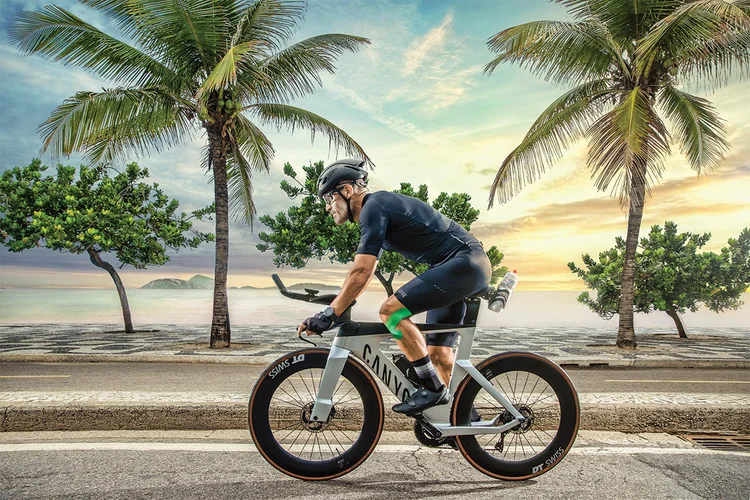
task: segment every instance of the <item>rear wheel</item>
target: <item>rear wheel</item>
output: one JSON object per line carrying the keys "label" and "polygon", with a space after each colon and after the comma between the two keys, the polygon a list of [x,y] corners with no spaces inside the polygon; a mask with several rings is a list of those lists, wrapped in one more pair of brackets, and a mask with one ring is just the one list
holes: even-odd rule
{"label": "rear wheel", "polygon": [[[567,453],[575,440],[579,426],[580,412],[577,394],[571,381],[562,369],[547,359],[531,353],[504,353],[488,358],[477,365],[477,370],[527,418],[524,424],[502,434],[482,434],[458,437],[458,446],[462,454],[475,468],[492,477],[508,480],[522,480],[538,476],[555,466]],[[452,410],[452,425],[470,425],[472,403],[484,421],[498,419],[498,426],[514,421],[514,417],[471,377],[466,376],[457,389]]]}
{"label": "rear wheel", "polygon": [[363,365],[349,357],[332,397],[333,407],[327,422],[315,422],[310,419],[315,398],[328,357],[328,349],[305,349],[288,354],[271,364],[258,379],[249,402],[249,427],[254,442],[265,459],[279,470],[293,477],[309,480],[324,480],[342,476],[360,465],[373,451],[382,433],[384,416],[382,396],[374,379]]}

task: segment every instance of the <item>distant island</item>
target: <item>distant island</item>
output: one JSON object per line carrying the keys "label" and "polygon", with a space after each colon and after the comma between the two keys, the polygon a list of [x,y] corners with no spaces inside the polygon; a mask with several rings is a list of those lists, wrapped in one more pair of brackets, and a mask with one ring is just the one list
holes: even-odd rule
{"label": "distant island", "polygon": [[[141,287],[141,289],[180,290],[194,290],[199,289],[213,290],[214,286],[214,280],[209,277],[201,275],[195,275],[188,280],[184,280],[176,278],[162,278],[154,280]],[[299,290],[303,290],[306,288],[318,290],[339,290],[340,287],[336,286],[317,283],[298,283],[287,287],[288,289]],[[261,290],[276,289],[276,286],[263,287],[243,286],[238,289],[246,290]],[[229,287],[233,290],[239,287]]]}
{"label": "distant island", "polygon": [[192,279],[187,281],[175,278],[162,278],[150,282],[140,288],[145,289],[157,289],[164,290],[187,289],[207,289],[202,283],[193,282]]}

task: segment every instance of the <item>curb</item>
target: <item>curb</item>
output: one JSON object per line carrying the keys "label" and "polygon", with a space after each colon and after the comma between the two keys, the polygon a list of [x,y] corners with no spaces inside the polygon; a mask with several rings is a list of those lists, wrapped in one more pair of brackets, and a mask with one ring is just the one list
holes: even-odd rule
{"label": "curb", "polygon": [[[106,362],[123,363],[175,363],[220,364],[268,365],[287,353],[281,351],[277,354],[268,356],[204,354],[200,355],[174,353],[176,352],[121,354],[0,354],[0,362],[59,362],[102,363]],[[693,368],[750,369],[750,359],[603,359],[561,358],[547,357],[565,369],[648,368]],[[478,362],[484,359],[483,357],[471,357],[472,362]]]}
{"label": "curb", "polygon": [[[245,403],[214,403],[210,404],[166,404],[60,405],[19,404],[0,408],[0,432],[37,431],[128,430],[214,430],[247,428],[247,407]],[[624,432],[705,433],[719,429],[728,433],[750,434],[750,406],[707,405],[599,404],[582,404],[580,429]],[[413,427],[413,419],[395,414],[386,410],[385,431],[410,431]]]}

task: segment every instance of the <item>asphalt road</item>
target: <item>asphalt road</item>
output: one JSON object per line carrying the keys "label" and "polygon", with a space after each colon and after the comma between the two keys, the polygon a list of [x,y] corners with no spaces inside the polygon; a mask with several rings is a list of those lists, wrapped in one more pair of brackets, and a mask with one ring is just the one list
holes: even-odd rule
{"label": "asphalt road", "polygon": [[[0,392],[27,391],[53,392],[58,391],[111,391],[178,392],[188,391],[209,392],[250,393],[258,375],[265,367],[257,365],[171,363],[56,363],[0,362]],[[750,370],[734,369],[573,369],[567,370],[579,393],[654,392],[659,393],[750,394]]]}
{"label": "asphalt road", "polygon": [[632,435],[613,433],[584,433],[562,462],[543,476],[525,482],[504,482],[490,478],[473,469],[456,451],[419,448],[386,436],[373,454],[361,467],[344,477],[326,482],[303,482],[286,476],[272,468],[241,434],[194,432],[120,432],[45,433],[0,433],[0,498],[148,498],[171,499],[238,498],[372,499],[409,498],[503,498],[519,495],[524,498],[624,499],[659,498],[703,498],[746,499],[750,486],[750,453],[727,453],[687,447],[678,437],[661,435]]}

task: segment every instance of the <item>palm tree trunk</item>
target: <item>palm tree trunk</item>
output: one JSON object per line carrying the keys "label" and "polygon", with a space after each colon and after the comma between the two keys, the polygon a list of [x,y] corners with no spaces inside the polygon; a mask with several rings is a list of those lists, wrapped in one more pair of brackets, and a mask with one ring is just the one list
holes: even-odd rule
{"label": "palm tree trunk", "polygon": [[110,264],[102,260],[98,252],[92,248],[88,248],[87,252],[88,252],[91,262],[97,267],[104,269],[109,273],[115,284],[119,297],[123,314],[124,324],[126,333],[134,333],[130,310],[125,288],[115,268]]}
{"label": "palm tree trunk", "polygon": [[633,174],[631,181],[631,188],[626,241],[626,247],[621,284],[621,293],[619,309],[619,326],[616,346],[622,348],[635,349],[637,346],[634,329],[634,304],[635,256],[639,238],[639,234],[645,201],[645,185],[646,165],[639,165],[635,167],[641,169],[642,175]]}
{"label": "palm tree trunk", "polygon": [[679,337],[687,339],[688,338],[685,331],[684,327],[681,321],[677,312],[672,309],[668,309],[666,312],[674,321],[678,330]]}
{"label": "palm tree trunk", "polygon": [[210,341],[210,348],[229,348],[231,334],[229,316],[227,290],[227,276],[229,247],[228,208],[228,193],[226,163],[226,147],[220,133],[220,128],[211,127],[207,129],[211,159],[211,167],[213,171],[215,196],[216,233],[213,314]]}

